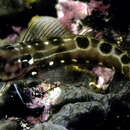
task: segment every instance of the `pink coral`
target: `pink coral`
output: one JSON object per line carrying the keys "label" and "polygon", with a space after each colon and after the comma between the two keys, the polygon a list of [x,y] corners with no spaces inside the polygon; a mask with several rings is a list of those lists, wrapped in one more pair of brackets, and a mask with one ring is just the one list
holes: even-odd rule
{"label": "pink coral", "polygon": [[77,2],[70,0],[59,0],[58,4],[57,5],[57,14],[59,19],[65,26],[65,28],[66,26],[68,30],[73,33],[72,29],[74,28],[72,27],[76,20],[85,18],[88,14],[88,8],[87,4],[82,2],[76,1]]}
{"label": "pink coral", "polygon": [[59,0],[57,6],[57,12],[58,18],[65,26],[70,32],[74,34],[78,34],[78,28],[79,22],[77,25],[77,21],[78,21],[85,18],[86,16],[90,16],[92,14],[93,10],[98,10],[102,12],[103,13],[107,12],[107,10],[110,6],[110,4],[104,5],[102,1],[98,1],[92,0],[88,3],[86,2],[82,2],[70,0]]}
{"label": "pink coral", "polygon": [[19,34],[23,32],[25,29],[21,28],[23,27],[17,26],[12,26],[13,31],[17,33],[14,33],[10,34],[4,39],[12,41],[16,41],[19,36]]}
{"label": "pink coral", "polygon": [[98,76],[97,82],[97,86],[100,88],[104,89],[104,85],[111,83],[109,82],[112,81],[115,71],[111,69],[106,67],[102,67],[98,66],[99,67],[94,67],[92,70],[93,73]]}
{"label": "pink coral", "polygon": [[[45,81],[43,81],[43,82],[35,87],[35,91],[36,90],[40,91],[38,92],[41,93],[45,92],[45,94],[40,97],[32,96],[31,103],[29,103],[25,104],[29,107],[28,108],[32,109],[39,108],[43,108],[44,106],[44,111],[41,113],[39,117],[28,116],[27,119],[27,120],[33,124],[35,124],[43,122],[47,120],[50,115],[49,112],[51,108],[52,105],[56,104],[56,103],[59,98],[61,93],[61,88],[60,90],[61,83],[59,82],[55,82],[52,84],[48,83]],[[33,91],[31,90],[30,90],[31,92]]]}
{"label": "pink coral", "polygon": [[49,117],[49,112],[48,114],[49,111],[50,110],[47,111],[43,111],[42,113],[39,117],[29,116],[28,115],[26,119],[31,123],[35,125],[35,124],[39,124],[45,122]]}

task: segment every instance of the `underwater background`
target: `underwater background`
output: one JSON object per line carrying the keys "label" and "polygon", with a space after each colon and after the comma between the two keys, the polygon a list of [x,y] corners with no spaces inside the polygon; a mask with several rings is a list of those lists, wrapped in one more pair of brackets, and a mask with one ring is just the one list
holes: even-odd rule
{"label": "underwater background", "polygon": [[[116,0],[64,0],[0,0],[0,80],[0,130],[51,130],[102,130],[106,129],[117,130],[130,130],[130,69],[130,19],[129,15],[130,9],[130,1]],[[101,60],[101,64],[97,63],[93,56],[93,52],[99,54],[99,59],[102,59],[103,56],[99,49],[92,52],[86,51],[90,53],[85,55],[94,59],[87,61],[87,67],[92,71],[88,71],[84,65],[84,58],[82,53],[77,55],[76,59],[73,55],[61,55],[50,59],[46,57],[56,53],[61,54],[65,51],[77,47],[81,49],[85,47],[82,43],[84,36],[88,36],[89,42],[89,46],[92,41],[99,45],[104,43],[111,47],[117,47],[117,58],[121,54],[126,56],[124,59],[119,61],[116,65],[118,69],[112,68],[111,65],[115,65],[114,61],[105,54],[106,58],[105,63]],[[33,69],[28,65],[33,65],[33,55],[38,62]],[[20,47],[24,47],[24,51],[16,52]],[[20,64],[22,61],[22,67],[15,61],[15,59],[20,60]],[[67,64],[60,66],[58,60],[62,63],[68,61]],[[103,48],[103,51],[109,53],[109,49]],[[40,61],[41,57],[45,57],[45,61]],[[42,50],[43,45],[50,45]],[[77,36],[81,42],[77,43]],[[6,72],[17,72],[11,75],[12,74]],[[72,58],[73,63],[68,62]],[[78,61],[78,65],[72,64],[76,62]],[[55,60],[57,64],[54,67]],[[5,77],[4,73],[5,71],[7,75]],[[118,67],[119,66],[126,66],[127,67]],[[68,39],[73,40],[68,42]],[[56,46],[58,49],[54,50]],[[46,53],[41,54],[42,51]],[[110,70],[108,65],[110,63]],[[34,47],[38,45],[35,49]]]}

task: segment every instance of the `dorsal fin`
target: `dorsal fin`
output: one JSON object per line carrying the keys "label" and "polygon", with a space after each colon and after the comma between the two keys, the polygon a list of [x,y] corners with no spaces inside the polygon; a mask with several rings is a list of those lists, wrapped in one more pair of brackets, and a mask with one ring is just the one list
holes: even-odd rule
{"label": "dorsal fin", "polygon": [[29,41],[36,40],[36,39],[41,40],[45,38],[46,37],[59,37],[64,35],[69,34],[69,33],[61,22],[57,19],[53,17],[47,16],[34,16],[29,23],[28,27],[26,31],[24,33],[20,38],[18,41],[21,42],[25,41]]}

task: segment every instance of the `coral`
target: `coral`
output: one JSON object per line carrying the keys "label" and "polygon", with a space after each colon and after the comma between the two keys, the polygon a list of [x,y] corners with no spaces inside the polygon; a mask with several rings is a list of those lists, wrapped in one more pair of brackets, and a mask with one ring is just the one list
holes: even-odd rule
{"label": "coral", "polygon": [[88,7],[86,3],[76,1],[76,2],[70,0],[66,1],[59,0],[59,1],[56,7],[57,9],[57,11],[58,19],[67,27],[70,32],[74,33],[73,31],[73,27],[72,27],[74,22],[77,20],[82,19],[86,17],[87,14],[88,16]]}

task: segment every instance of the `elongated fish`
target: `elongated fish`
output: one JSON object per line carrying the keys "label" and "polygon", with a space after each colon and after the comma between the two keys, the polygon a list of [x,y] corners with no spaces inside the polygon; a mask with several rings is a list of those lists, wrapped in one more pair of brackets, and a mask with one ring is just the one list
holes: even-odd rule
{"label": "elongated fish", "polygon": [[84,65],[84,66],[88,64],[88,62],[97,64],[101,63],[105,66],[112,68],[113,67],[119,72],[123,74],[127,77],[130,78],[130,58],[127,53],[126,51],[123,51],[115,45],[107,42],[103,40],[100,40],[86,36],[76,35],[71,35],[67,36],[59,37],[44,38],[44,40],[41,40],[33,42],[23,42],[18,44],[18,46],[4,47],[13,57],[11,58],[4,57],[1,62],[0,69],[0,79],[3,81],[11,80],[19,77],[24,76],[24,74],[42,64],[43,68],[41,69],[44,69],[56,67],[62,65],[70,64],[77,65]]}
{"label": "elongated fish", "polygon": [[86,36],[72,35],[71,36],[64,27],[57,19],[50,17],[34,16],[36,17],[33,17],[29,24],[29,27],[16,43],[12,44],[10,44],[0,47],[0,78],[2,81],[6,81],[18,78],[24,76],[26,73],[40,65],[43,66],[44,69],[48,68],[52,68],[61,65],[70,64],[83,65],[85,66],[89,64],[87,63],[92,63],[96,65],[100,64],[101,63],[105,66],[112,68],[114,67],[115,69],[123,74],[127,77],[130,78],[130,58],[127,53],[126,51],[123,51],[115,45],[107,42],[103,40],[100,40]]}

